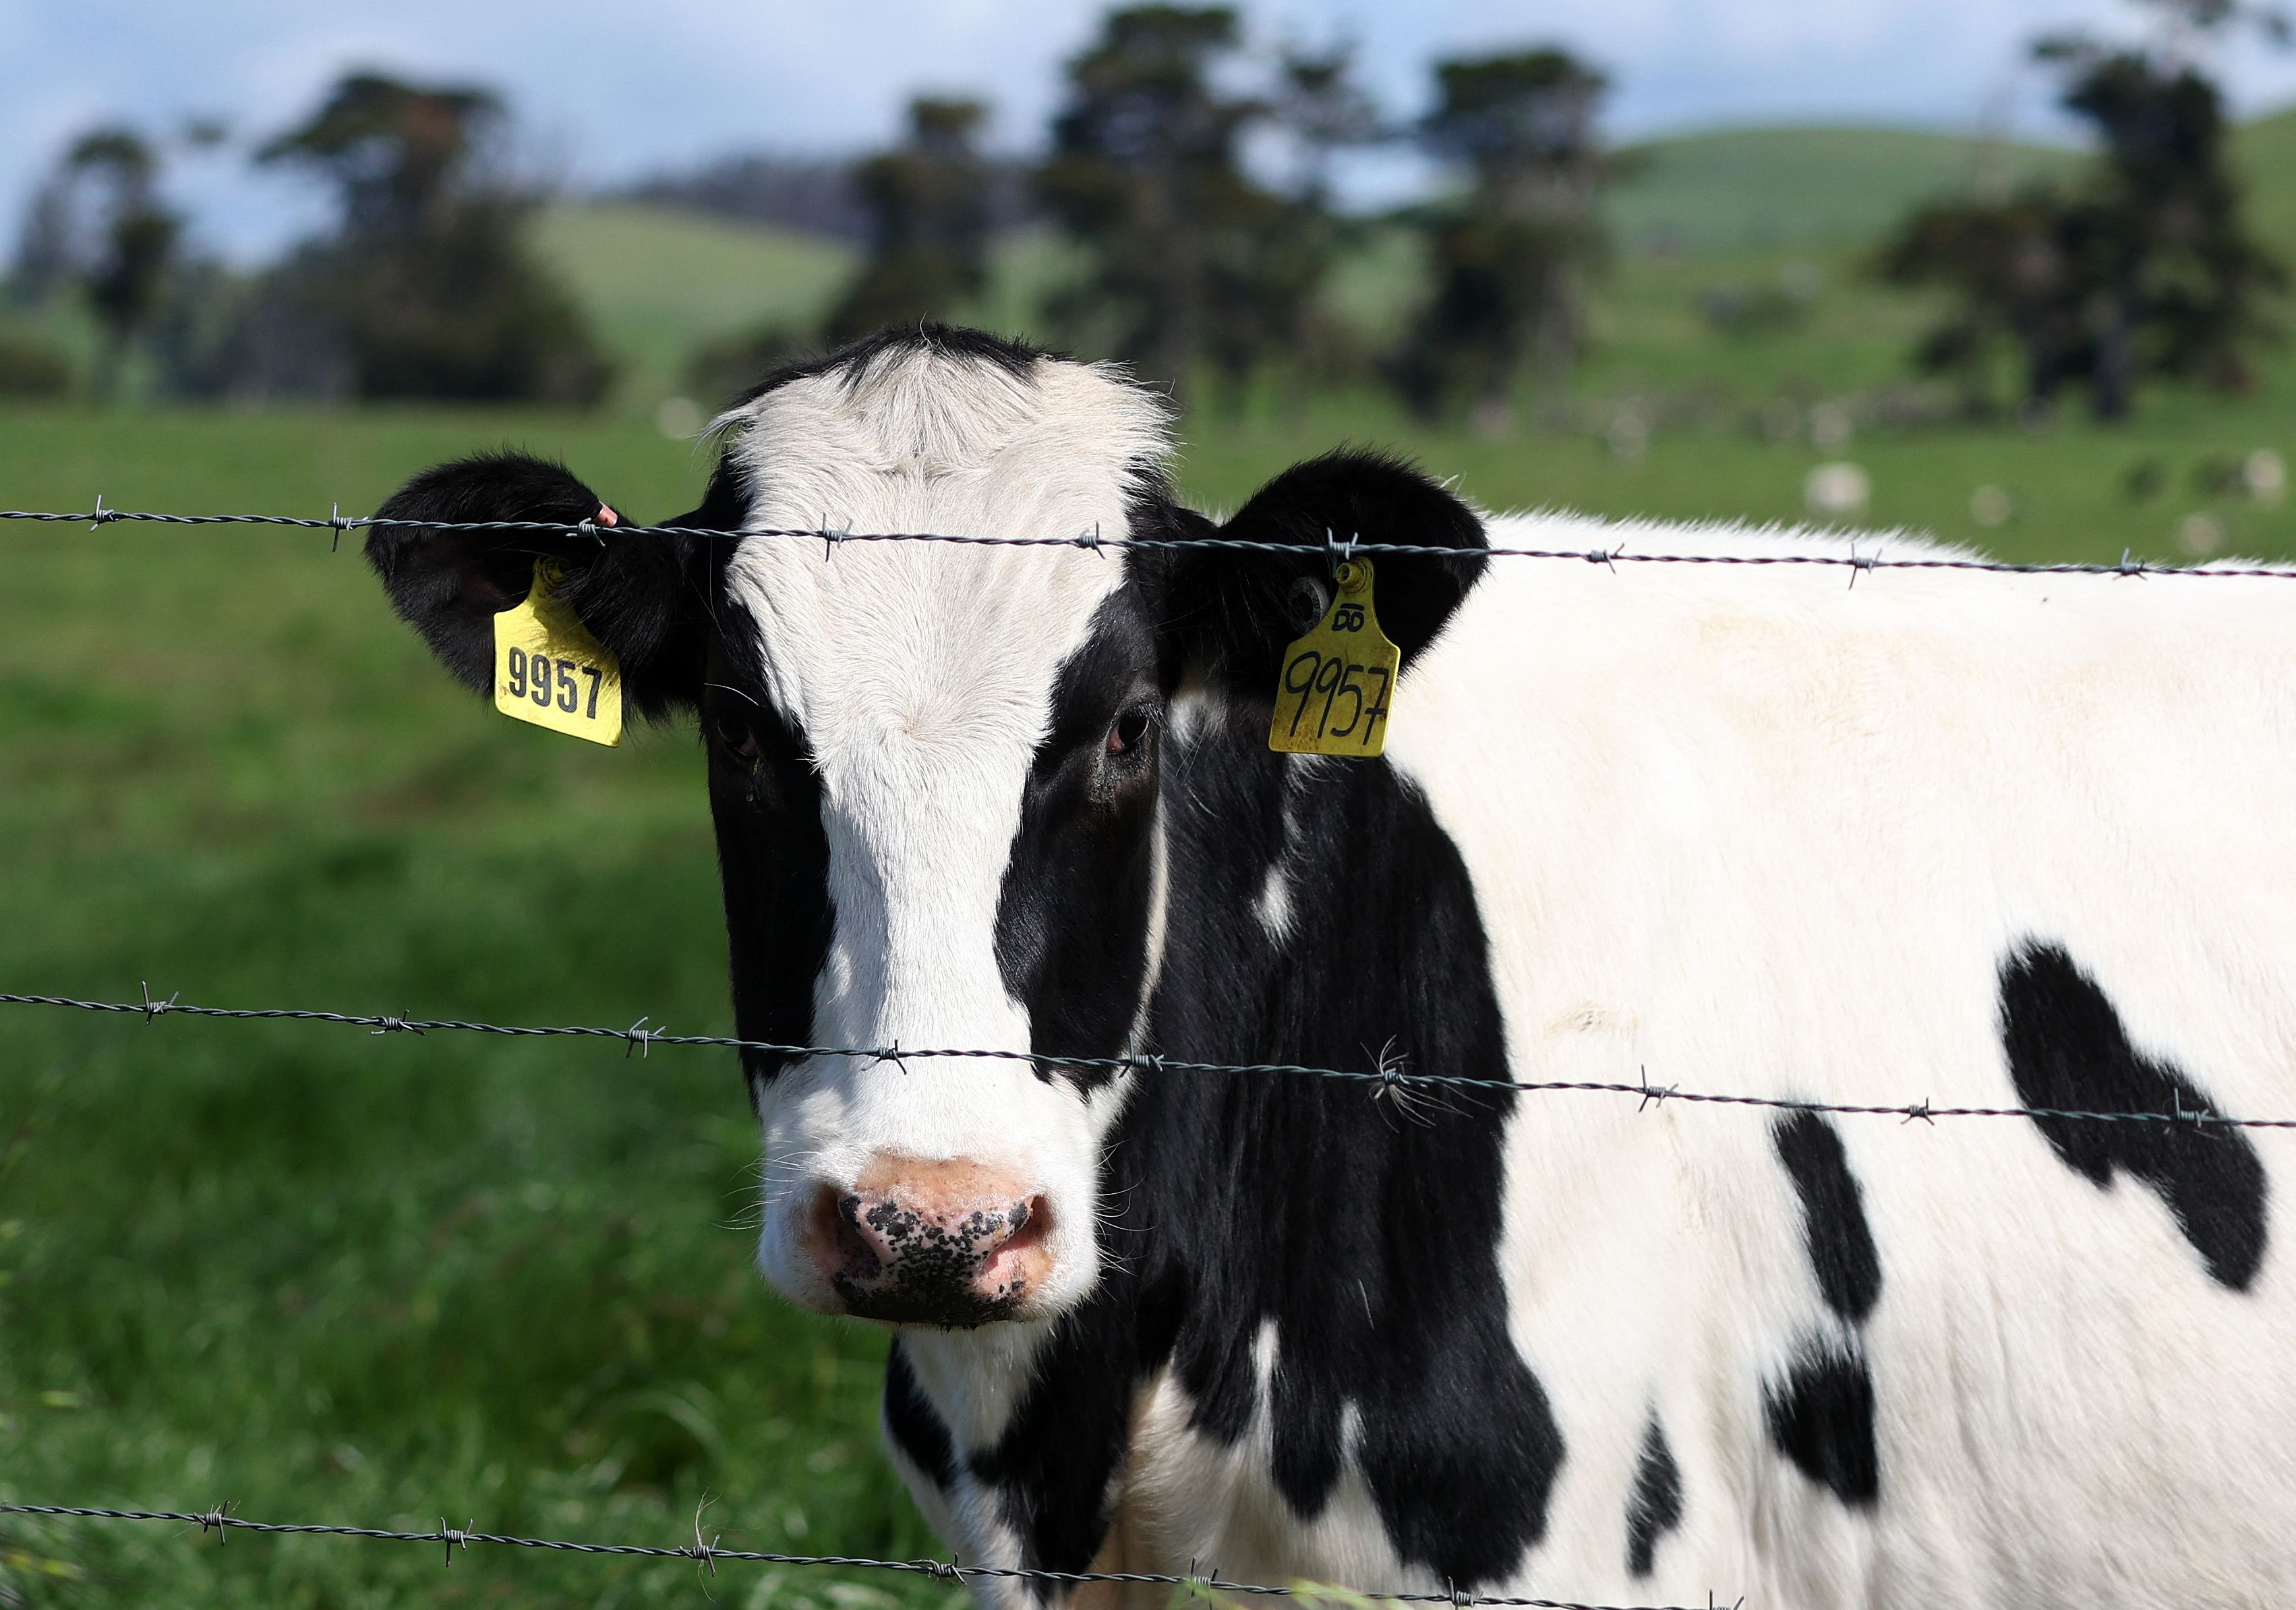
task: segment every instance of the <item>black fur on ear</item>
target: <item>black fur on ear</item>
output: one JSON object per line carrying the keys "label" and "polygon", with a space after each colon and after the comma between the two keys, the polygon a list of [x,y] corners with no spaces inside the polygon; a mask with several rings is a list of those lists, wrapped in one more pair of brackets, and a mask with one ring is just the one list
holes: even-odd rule
{"label": "black fur on ear", "polygon": [[[1341,450],[1297,465],[1266,483],[1226,525],[1202,534],[1279,545],[1300,552],[1268,554],[1208,546],[1171,550],[1159,567],[1163,617],[1179,661],[1199,666],[1224,691],[1272,699],[1283,647],[1313,626],[1332,596],[1332,541],[1406,544],[1456,550],[1456,555],[1371,555],[1375,573],[1375,607],[1380,624],[1402,652],[1404,672],[1434,638],[1488,563],[1481,523],[1465,505],[1401,459],[1376,453]],[[1168,534],[1186,541],[1190,522],[1178,522]]]}
{"label": "black fur on ear", "polygon": [[[372,529],[365,550],[399,615],[418,629],[449,671],[477,691],[492,686],[493,615],[519,604],[529,591],[536,560],[547,557],[560,565],[560,594],[586,627],[620,663],[626,690],[638,712],[653,718],[699,701],[708,622],[705,586],[712,565],[700,538],[622,535],[601,522],[594,538],[571,528],[600,520],[605,505],[595,493],[562,466],[517,453],[481,454],[436,466],[413,478],[375,512],[380,518],[427,523]],[[456,526],[494,521],[564,522],[567,531],[458,530]]]}

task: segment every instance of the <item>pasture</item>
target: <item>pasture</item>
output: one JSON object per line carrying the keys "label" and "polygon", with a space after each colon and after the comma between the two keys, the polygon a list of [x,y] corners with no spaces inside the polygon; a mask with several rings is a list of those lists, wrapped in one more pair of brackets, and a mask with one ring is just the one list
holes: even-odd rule
{"label": "pasture", "polygon": [[[710,1050],[391,1035],[311,1025],[159,1022],[0,1006],[0,1492],[17,1501],[234,1509],[256,1518],[481,1527],[586,1540],[678,1542],[702,1519],[730,1547],[910,1557],[936,1548],[875,1450],[876,1337],[780,1307],[749,1268],[757,1141],[731,1056]],[[4,526],[0,544],[0,990],[274,1006],[730,1032],[715,872],[697,749],[685,731],[642,732],[607,752],[501,719],[459,693],[390,615],[360,560],[309,531]],[[1871,525],[1920,528],[2013,558],[2179,559],[2178,530],[2205,514],[2234,554],[2296,554],[2296,509],[2238,489],[2228,469],[2258,448],[2296,456],[2296,374],[2281,361],[2248,399],[2161,392],[2124,429],[1866,425],[1846,444],[1759,429],[1765,400],[1851,393],[1889,379],[1919,314],[1857,281],[1854,248],[1820,231],[1628,263],[1602,296],[1579,429],[1496,441],[1415,426],[1363,393],[1185,421],[1184,487],[1201,503],[1232,505],[1283,465],[1344,440],[1396,445],[1492,507],[1553,505],[1678,518],[1797,519],[1809,468],[1846,456],[1872,477]],[[0,412],[0,505],[315,513],[368,510],[406,474],[450,454],[506,443],[560,456],[629,516],[659,520],[692,505],[708,467],[698,448],[655,431],[644,396],[594,418],[427,411],[102,414],[73,409]],[[0,1603],[175,1606],[607,1606],[700,1594],[690,1565],[475,1553],[445,1569],[431,1552],[321,1539],[198,1540],[168,1527],[0,1526]],[[645,241],[587,227],[591,298],[614,303],[639,391],[666,392],[676,367],[645,355],[698,306],[628,273]],[[709,1589],[722,1603],[857,1609],[947,1600],[938,1583],[732,1567]],[[1706,327],[1699,298],[1718,281],[1758,285],[1807,260],[1821,285],[1800,323],[1759,341]],[[748,263],[755,244],[700,231],[679,261]],[[780,270],[800,300],[834,279],[818,251]],[[1644,410],[1639,445],[1609,428],[1623,407]],[[1978,488],[2000,489],[1991,525],[1972,513]]]}

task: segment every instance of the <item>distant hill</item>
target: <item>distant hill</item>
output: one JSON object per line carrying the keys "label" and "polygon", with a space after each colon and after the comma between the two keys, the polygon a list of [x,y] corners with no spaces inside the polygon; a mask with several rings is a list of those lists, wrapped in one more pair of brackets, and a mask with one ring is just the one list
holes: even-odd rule
{"label": "distant hill", "polygon": [[[1774,274],[1778,253],[1808,251],[1848,285],[1859,277],[1845,261],[1922,200],[2045,177],[2073,178],[2084,158],[2067,150],[1866,127],[1735,130],[1652,142],[1622,152],[1628,171],[1614,185],[1607,204],[1623,259],[1599,294],[1627,307],[1643,283],[1679,317],[1691,317],[1691,292],[1674,285]],[[667,205],[603,200],[559,204],[543,215],[538,242],[627,366],[626,397],[641,404],[683,389],[685,363],[699,344],[769,324],[804,328],[820,318],[857,258],[850,245],[796,229],[726,220]],[[2259,233],[2296,267],[2296,110],[2243,127],[2235,148],[2251,183],[2251,203]],[[1341,275],[1332,292],[1349,323],[1374,336],[1398,331],[1420,273],[1417,253],[1401,231],[1382,230]],[[1068,255],[1042,228],[1022,228],[999,243],[988,294],[959,315],[1015,332],[1029,327],[1044,291],[1062,275]],[[1910,334],[1892,329],[1888,364]]]}
{"label": "distant hill", "polygon": [[2249,182],[2248,203],[2257,233],[2296,271],[2296,108],[2245,124],[2236,136],[2235,152]]}
{"label": "distant hill", "polygon": [[1619,153],[1625,172],[1611,189],[1607,211],[1620,243],[1631,250],[1695,256],[1753,249],[1831,246],[1875,238],[1911,207],[1930,197],[2015,185],[2031,177],[2069,176],[2084,159],[2063,149],[1887,128],[1812,127],[1725,131],[1658,141],[1626,148]]}
{"label": "distant hill", "polygon": [[856,259],[854,249],[835,241],[772,226],[736,223],[661,206],[622,201],[565,202],[547,209],[539,221],[537,245],[591,317],[625,368],[625,391],[650,398],[683,390],[685,364],[697,345],[768,323],[808,327],[822,318]]}

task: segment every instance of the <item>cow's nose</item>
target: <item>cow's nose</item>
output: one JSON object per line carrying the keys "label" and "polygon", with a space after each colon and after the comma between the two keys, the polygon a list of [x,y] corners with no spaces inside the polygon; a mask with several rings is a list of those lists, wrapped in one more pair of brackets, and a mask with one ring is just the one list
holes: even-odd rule
{"label": "cow's nose", "polygon": [[819,1186],[808,1224],[809,1250],[851,1315],[898,1323],[957,1327],[982,1325],[1012,1317],[1030,1291],[1041,1286],[1052,1265],[1046,1244],[1052,1217],[1045,1199],[980,1164],[960,1161],[878,1164],[850,1187]]}

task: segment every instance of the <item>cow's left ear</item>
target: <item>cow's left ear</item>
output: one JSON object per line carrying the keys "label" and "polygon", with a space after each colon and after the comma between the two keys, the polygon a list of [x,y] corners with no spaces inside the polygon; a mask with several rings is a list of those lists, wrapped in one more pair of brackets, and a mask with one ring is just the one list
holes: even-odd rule
{"label": "cow's left ear", "polygon": [[[414,477],[376,511],[380,519],[422,523],[381,525],[370,530],[365,551],[399,614],[418,630],[447,669],[477,692],[492,688],[493,616],[519,604],[530,590],[537,560],[548,559],[558,568],[557,594],[620,666],[625,687],[637,711],[652,717],[699,701],[705,654],[707,557],[700,538],[624,535],[613,528],[624,522],[593,490],[562,466],[522,455],[494,453],[443,464]],[[486,530],[488,521],[563,523],[564,531]]]}
{"label": "cow's left ear", "polygon": [[1294,466],[1264,485],[1226,524],[1198,535],[1272,545],[1292,552],[1264,552],[1191,543],[1174,551],[1160,569],[1161,612],[1174,660],[1200,668],[1222,691],[1273,700],[1283,647],[1316,624],[1332,595],[1332,543],[1406,544],[1453,551],[1446,554],[1374,554],[1375,613],[1387,636],[1401,649],[1405,673],[1439,632],[1481,572],[1487,543],[1480,521],[1466,505],[1403,461],[1377,454],[1341,451]]}

